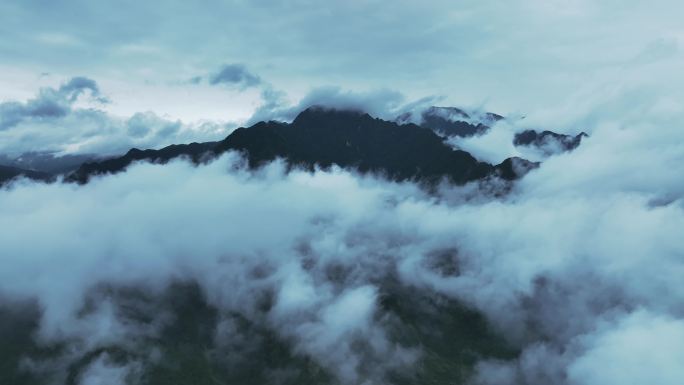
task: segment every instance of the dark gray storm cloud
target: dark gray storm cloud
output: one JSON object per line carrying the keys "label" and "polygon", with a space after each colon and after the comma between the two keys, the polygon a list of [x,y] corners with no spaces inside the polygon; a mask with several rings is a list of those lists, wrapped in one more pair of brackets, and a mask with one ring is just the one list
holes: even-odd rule
{"label": "dark gray storm cloud", "polygon": [[106,102],[107,98],[101,97],[99,88],[95,80],[84,77],[73,77],[66,83],[60,86],[57,93],[68,95],[69,101],[74,102],[82,94],[89,90],[92,96],[98,98],[99,101]]}
{"label": "dark gray storm cloud", "polygon": [[50,119],[63,117],[70,113],[73,103],[82,95],[89,91],[91,98],[102,103],[106,103],[107,99],[101,96],[99,88],[94,80],[84,77],[74,77],[56,89],[52,88],[45,88],[41,89],[36,97],[23,103],[19,102],[8,102],[0,103],[0,130],[6,130],[26,120],[37,119]]}
{"label": "dark gray storm cloud", "polygon": [[248,89],[261,86],[270,87],[270,85],[266,83],[256,74],[250,71],[245,64],[237,63],[231,64],[224,64],[217,70],[207,75],[197,75],[187,80],[187,83],[197,85],[205,83],[211,86],[221,86],[239,91],[244,91]]}
{"label": "dark gray storm cloud", "polygon": [[245,65],[241,64],[226,64],[219,69],[219,71],[209,76],[208,79],[209,84],[214,85],[223,85],[234,86],[243,89],[260,85],[262,81],[259,76],[249,71]]}

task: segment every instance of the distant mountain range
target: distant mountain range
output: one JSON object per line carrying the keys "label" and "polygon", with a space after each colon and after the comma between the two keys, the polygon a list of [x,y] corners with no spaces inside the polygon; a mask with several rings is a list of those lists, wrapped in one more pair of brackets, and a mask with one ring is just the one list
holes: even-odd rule
{"label": "distant mountain range", "polygon": [[4,155],[0,155],[0,184],[14,178],[21,176],[31,179],[45,181],[53,181],[57,175],[70,173],[79,168],[83,163],[100,159],[102,158],[93,154],[74,154],[60,155],[50,152],[29,152],[17,157],[9,157]]}
{"label": "distant mountain range", "polygon": [[47,173],[8,166],[0,165],[0,184],[2,183],[20,176],[35,180],[44,181],[48,181],[52,180],[53,176],[51,174]]}
{"label": "distant mountain range", "polygon": [[81,164],[98,160],[104,158],[95,154],[66,154],[62,155],[52,152],[26,152],[17,157],[11,157],[0,155],[0,165],[9,166],[29,170],[38,171],[54,175],[66,173],[76,170]]}
{"label": "distant mountain range", "polygon": [[[445,142],[445,137],[456,136],[465,137],[483,134],[504,117],[487,112],[476,116],[454,107],[432,107],[422,112],[418,118],[405,114],[392,121],[375,118],[363,112],[332,109],[314,106],[302,111],[291,123],[273,122],[260,122],[250,127],[240,127],[222,141],[173,145],[157,150],[132,149],[122,156],[102,160],[93,155],[68,155],[60,158],[50,154],[31,153],[15,159],[0,158],[0,164],[5,164],[0,175],[0,183],[19,176],[48,182],[63,173],[67,182],[87,183],[92,176],[121,172],[133,162],[146,161],[161,163],[183,156],[198,164],[231,150],[243,153],[250,168],[257,168],[277,158],[283,158],[289,166],[312,170],[316,167],[327,168],[334,165],[364,173],[376,173],[397,181],[410,180],[430,184],[443,180],[458,184],[494,177],[509,181],[517,179],[539,164],[518,158],[509,158],[497,166],[479,161],[467,152],[453,148]],[[586,134],[571,136],[545,131],[540,133],[529,130],[515,136],[514,145],[546,147],[557,142],[564,150],[571,150],[577,147]]]}

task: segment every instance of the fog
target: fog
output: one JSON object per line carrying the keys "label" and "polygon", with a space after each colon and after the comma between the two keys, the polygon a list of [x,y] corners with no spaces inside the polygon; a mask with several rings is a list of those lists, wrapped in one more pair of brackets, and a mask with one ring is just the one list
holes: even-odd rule
{"label": "fog", "polygon": [[[396,374],[410,376],[428,359],[430,346],[401,339],[407,320],[382,301],[389,296],[416,308],[411,323],[430,325],[453,311],[421,312],[422,304],[447,300],[483,314],[493,334],[516,354],[506,356],[481,354],[467,381],[476,384],[677,384],[682,381],[681,360],[684,355],[684,289],[681,285],[684,217],[681,196],[684,185],[676,168],[684,156],[677,113],[653,119],[601,120],[577,150],[550,157],[518,183],[506,197],[468,199],[480,186],[443,186],[440,193],[428,193],[409,183],[395,183],[338,169],[287,173],[280,161],[253,172],[245,170],[241,157],[231,153],[198,168],[181,159],[166,165],[135,164],[125,173],[97,178],[87,185],[14,183],[0,192],[0,218],[3,267],[0,271],[0,292],[8,304],[37,301],[41,316],[34,338],[38,345],[67,344],[69,349],[47,361],[31,356],[23,360],[24,367],[61,382],[70,363],[92,350],[114,344],[137,353],[125,361],[112,359],[107,352],[97,355],[77,377],[81,384],[97,384],[101,377],[135,383],[146,365],[165,359],[153,345],[175,316],[168,290],[179,284],[195,284],[216,320],[209,333],[217,355],[229,366],[266,348],[259,344],[271,337],[283,344],[292,357],[310,361],[341,384],[390,383]],[[126,314],[131,307],[150,316],[144,323]],[[269,380],[278,382],[285,372],[272,372]]]}

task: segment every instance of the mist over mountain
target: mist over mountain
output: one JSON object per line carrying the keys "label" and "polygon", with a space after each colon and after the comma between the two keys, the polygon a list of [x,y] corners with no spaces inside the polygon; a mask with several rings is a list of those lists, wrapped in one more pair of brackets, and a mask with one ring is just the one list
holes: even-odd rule
{"label": "mist over mountain", "polygon": [[[313,216],[301,223],[283,223],[296,231],[291,236],[275,228],[253,240],[264,243],[269,237],[293,237],[286,253],[294,253],[291,262],[253,256],[247,262],[222,240],[215,246],[222,257],[215,269],[246,269],[238,287],[249,297],[220,300],[216,288],[205,285],[217,278],[180,271],[155,278],[137,266],[135,275],[155,284],[151,287],[113,267],[103,270],[104,276],[75,281],[68,290],[50,299],[36,286],[16,297],[2,307],[3,323],[0,328],[9,340],[0,353],[5,365],[0,374],[3,381],[37,384],[58,382],[76,384],[115,378],[120,383],[217,383],[361,383],[369,380],[403,384],[419,382],[464,382],[473,376],[481,359],[515,359],[521,349],[470,304],[441,293],[412,292],[394,256],[361,251],[375,242],[360,233],[343,242],[360,251],[356,268],[343,259],[319,260],[314,238],[299,232],[310,226],[328,228],[331,203],[318,202],[310,213],[300,213],[296,203],[292,214]],[[326,180],[324,190],[338,185],[379,198],[392,206],[406,199],[431,199],[420,186],[430,185],[440,199],[457,202],[442,189],[477,181],[475,192],[464,186],[462,197],[492,199],[479,183],[501,192],[511,190],[511,183],[539,165],[513,157],[493,167],[449,146],[433,127],[389,122],[358,111],[312,106],[299,113],[291,123],[269,121],[237,129],[222,141],[173,145],[157,150],[130,149],[124,156],[92,162],[96,155],[55,155],[47,153],[28,153],[6,161],[58,173],[80,166],[64,180],[86,185],[74,188],[54,180],[53,174],[7,167],[6,183],[17,176],[52,183],[43,187],[57,195],[73,195],[75,207],[87,205],[88,190],[127,179],[134,191],[145,186],[164,188],[155,181],[197,174],[201,182],[226,186],[205,192],[237,193],[247,185],[282,184],[301,190],[302,203],[315,197],[316,180]],[[458,246],[427,250],[425,268],[441,277],[461,275]],[[95,215],[109,225],[95,227],[98,239],[84,249],[88,258],[113,257],[98,250],[105,242],[139,247],[134,240],[111,240],[118,232],[105,211]],[[205,255],[197,244],[168,249],[192,265],[212,263],[212,251]],[[7,185],[8,198],[37,187],[26,181]],[[290,283],[290,269],[295,268],[307,277],[304,282]],[[353,199],[338,214],[346,215],[358,209]],[[203,222],[205,209],[187,207]],[[290,330],[289,322],[305,322],[302,330]],[[126,203],[117,210],[121,215],[130,209]],[[246,300],[246,307],[229,304]],[[275,201],[276,212],[286,207]],[[292,197],[293,192],[283,192],[281,198]],[[143,223],[140,235],[151,229]],[[169,237],[180,229],[164,231]],[[261,207],[265,216],[273,209]],[[140,180],[140,169],[149,175]],[[226,161],[231,171],[224,175]],[[325,192],[326,200],[336,195]],[[245,204],[237,197],[233,204]]]}
{"label": "mist over mountain", "polygon": [[[0,270],[2,357],[1,382],[28,384],[86,384],[108,381],[117,384],[290,384],[436,383],[491,384],[592,383],[594,378],[621,379],[621,375],[602,374],[604,366],[643,357],[640,349],[662,348],[664,339],[680,340],[676,293],[663,298],[660,287],[676,288],[682,214],[678,173],[655,173],[677,156],[677,150],[651,152],[644,139],[662,149],[673,145],[668,131],[654,137],[601,128],[590,137],[521,130],[500,119],[475,139],[504,133],[514,148],[548,144],[549,139],[572,146],[547,153],[539,165],[512,157],[495,166],[477,160],[428,127],[385,121],[357,111],[315,107],[302,111],[291,123],[265,122],[238,129],[223,140],[170,146],[157,150],[130,150],[123,156],[84,164],[69,178],[79,183],[33,183],[26,179],[6,183],[0,203],[4,268]],[[634,378],[679,378],[675,366],[654,358],[631,374]],[[643,344],[623,359],[616,347],[635,337]],[[650,167],[648,182],[626,170]],[[604,167],[588,170],[582,165],[600,158]],[[649,284],[651,276],[661,277],[661,287]],[[627,242],[618,234],[642,234]],[[624,163],[625,159],[649,160],[639,164]],[[43,234],[44,242],[33,242],[35,233]],[[612,183],[596,185],[596,178]],[[675,346],[667,354],[680,354]]]}
{"label": "mist over mountain", "polygon": [[48,173],[24,169],[16,167],[6,166],[0,165],[0,184],[7,182],[15,178],[19,177],[23,177],[35,180],[48,181],[52,179],[52,175]]}
{"label": "mist over mountain", "polygon": [[407,112],[401,115],[397,119],[398,122],[409,122],[413,121],[420,125],[431,129],[443,136],[448,136],[468,137],[483,134],[489,130],[492,125],[505,118],[500,115],[488,112],[483,112],[476,111],[469,113],[459,108],[453,107],[441,107],[431,106],[419,112]]}
{"label": "mist over mountain", "polygon": [[0,385],[684,385],[684,178],[680,166],[684,161],[683,2],[671,0],[605,2],[516,0],[336,1],[142,1],[0,1]]}
{"label": "mist over mountain", "polygon": [[0,155],[0,185],[21,177],[39,181],[50,182],[56,181],[59,176],[63,176],[76,170],[83,164],[90,161],[94,161],[102,159],[102,157],[94,154],[68,154],[60,155],[50,152],[28,152],[16,157]]}
{"label": "mist over mountain", "polygon": [[0,156],[0,165],[11,166],[55,175],[68,173],[77,169],[83,163],[99,160],[101,157],[94,154],[64,154],[62,155],[49,152],[26,152],[16,157]]}

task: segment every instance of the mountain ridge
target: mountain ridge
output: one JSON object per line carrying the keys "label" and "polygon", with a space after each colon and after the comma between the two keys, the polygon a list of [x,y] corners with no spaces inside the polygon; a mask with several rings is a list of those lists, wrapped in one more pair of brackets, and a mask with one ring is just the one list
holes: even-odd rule
{"label": "mountain ridge", "polygon": [[257,168],[278,158],[284,158],[290,167],[300,167],[311,170],[316,167],[326,168],[335,165],[365,173],[372,172],[385,174],[389,179],[400,181],[409,180],[431,183],[446,179],[455,184],[461,184],[490,177],[497,177],[507,180],[513,180],[521,176],[517,171],[537,167],[536,163],[518,159],[516,163],[524,163],[524,167],[510,167],[511,162],[494,165],[479,161],[467,152],[451,148],[432,130],[412,123],[402,124],[375,118],[361,111],[333,109],[317,106],[304,109],[291,123],[273,122],[259,122],[249,127],[240,127],[221,141],[168,146],[158,150],[147,150],[131,149],[123,156],[102,161],[85,163],[65,179],[70,182],[87,183],[92,176],[123,171],[131,163],[143,160],[162,163],[181,156],[189,157],[195,164],[210,159],[232,150],[243,153],[250,168]]}
{"label": "mountain ridge", "polygon": [[34,180],[47,182],[52,180],[55,178],[51,174],[38,171],[29,170],[10,166],[0,165],[0,185],[10,181],[16,178],[23,177]]}

